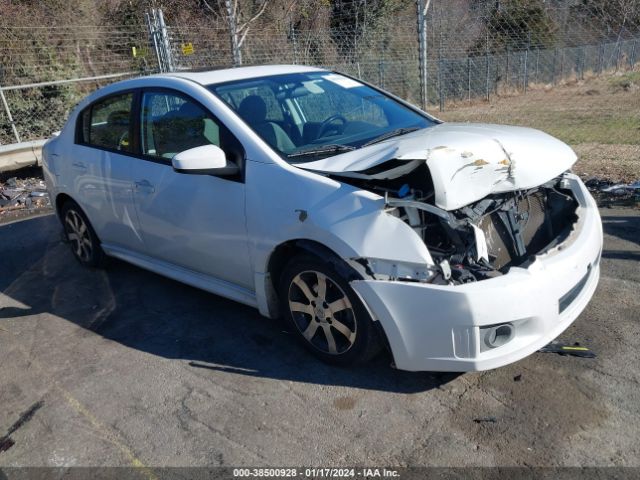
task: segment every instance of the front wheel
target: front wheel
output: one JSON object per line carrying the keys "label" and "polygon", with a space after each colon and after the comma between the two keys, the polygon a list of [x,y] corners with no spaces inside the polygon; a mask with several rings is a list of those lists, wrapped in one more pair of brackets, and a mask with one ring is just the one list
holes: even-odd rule
{"label": "front wheel", "polygon": [[280,295],[285,317],[303,345],[323,361],[334,364],[345,365],[364,362],[374,357],[380,350],[380,343],[378,333],[368,312],[347,281],[328,264],[314,257],[302,255],[293,259],[286,267],[281,278]]}

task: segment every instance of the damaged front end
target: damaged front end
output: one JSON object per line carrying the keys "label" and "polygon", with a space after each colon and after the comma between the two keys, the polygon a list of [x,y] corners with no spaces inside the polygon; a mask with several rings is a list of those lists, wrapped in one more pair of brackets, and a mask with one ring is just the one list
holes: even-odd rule
{"label": "damaged front end", "polygon": [[383,280],[390,279],[447,284],[459,284],[473,282],[504,275],[513,267],[527,267],[536,257],[564,240],[568,236],[577,220],[578,203],[566,173],[576,161],[575,153],[564,143],[542,132],[526,128],[495,125],[442,124],[366,149],[358,150],[336,157],[309,163],[300,166],[384,197],[384,211],[406,222],[425,243],[434,262],[427,266],[399,265],[381,260],[360,259],[370,277]]}
{"label": "damaged front end", "polygon": [[506,274],[512,266],[525,267],[534,261],[536,256],[563,242],[568,236],[577,218],[576,212],[578,205],[567,183],[559,176],[539,187],[531,189],[491,195],[479,201],[450,212],[444,211],[429,203],[429,197],[407,187],[400,193],[409,192],[403,196],[391,196],[389,191],[385,198],[386,210],[409,224],[422,237],[439,269],[439,273],[428,280],[433,283],[468,283]]}
{"label": "damaged front end", "polygon": [[[578,204],[569,185],[563,174],[535,188],[491,194],[480,200],[449,212],[435,205],[435,194],[426,162],[416,162],[410,171],[393,179],[372,178],[371,172],[360,172],[358,176],[341,177],[340,181],[374,192],[384,197],[384,206],[386,213],[397,217],[409,225],[425,243],[436,266],[403,265],[379,259],[357,259],[369,277],[384,280],[400,280],[452,285],[479,281],[503,275],[512,267],[527,267],[539,255],[561,243],[568,237],[576,221]],[[402,162],[406,172],[408,162]]]}

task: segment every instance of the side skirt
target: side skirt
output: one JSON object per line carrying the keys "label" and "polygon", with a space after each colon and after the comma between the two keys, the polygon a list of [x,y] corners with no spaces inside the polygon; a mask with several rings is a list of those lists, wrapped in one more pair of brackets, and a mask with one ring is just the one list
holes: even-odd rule
{"label": "side skirt", "polygon": [[245,288],[224,280],[220,279],[197,272],[166,262],[132,252],[123,248],[108,244],[103,243],[102,247],[107,255],[117,258],[142,268],[167,277],[180,282],[241,303],[257,308],[258,306],[255,293]]}

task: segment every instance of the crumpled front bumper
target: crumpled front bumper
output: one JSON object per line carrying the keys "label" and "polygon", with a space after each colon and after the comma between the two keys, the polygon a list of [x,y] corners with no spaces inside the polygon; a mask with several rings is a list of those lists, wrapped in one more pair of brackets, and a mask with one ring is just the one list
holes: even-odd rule
{"label": "crumpled front bumper", "polygon": [[[578,177],[571,175],[568,178],[579,205],[577,213],[578,219],[571,234],[562,244],[541,255],[527,269],[514,267],[504,276],[463,285],[449,286],[393,281],[363,280],[353,281],[351,285],[363,301],[375,320],[380,321],[388,339],[397,368],[412,371],[475,371],[496,368],[519,360],[538,350],[562,333],[579,315],[592,297],[599,279],[599,261],[602,248],[602,226],[596,204]],[[510,322],[516,332],[511,340],[499,347],[481,351],[481,327]]]}

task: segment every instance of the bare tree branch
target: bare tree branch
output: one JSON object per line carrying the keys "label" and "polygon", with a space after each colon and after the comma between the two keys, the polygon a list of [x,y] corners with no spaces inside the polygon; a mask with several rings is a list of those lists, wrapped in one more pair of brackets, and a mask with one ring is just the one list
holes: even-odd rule
{"label": "bare tree branch", "polygon": [[214,9],[211,6],[207,1],[208,0],[202,0],[205,7],[212,13],[217,17],[219,17],[219,13]]}
{"label": "bare tree branch", "polygon": [[[240,33],[241,33],[246,29],[264,13],[269,2],[268,0],[264,0],[261,7],[257,13],[252,17],[241,25],[239,25],[237,30],[239,34]],[[246,32],[243,34],[246,35]]]}

